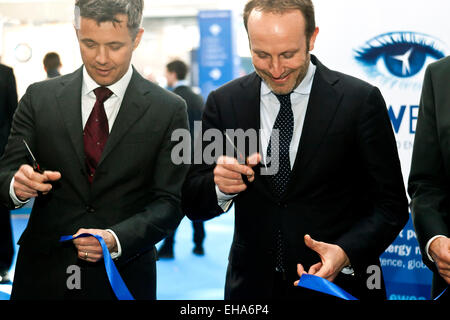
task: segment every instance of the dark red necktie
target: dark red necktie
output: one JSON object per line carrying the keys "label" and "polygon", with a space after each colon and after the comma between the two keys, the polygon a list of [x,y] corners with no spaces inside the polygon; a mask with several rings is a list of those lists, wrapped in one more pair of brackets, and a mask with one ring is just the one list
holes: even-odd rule
{"label": "dark red necktie", "polygon": [[99,87],[94,90],[96,97],[96,102],[85,126],[83,135],[84,139],[84,147],[86,159],[86,163],[88,172],[88,179],[90,183],[92,183],[97,165],[100,160],[102,152],[106,144],[109,134],[109,127],[107,118],[104,107],[104,102],[114,93],[105,87]]}

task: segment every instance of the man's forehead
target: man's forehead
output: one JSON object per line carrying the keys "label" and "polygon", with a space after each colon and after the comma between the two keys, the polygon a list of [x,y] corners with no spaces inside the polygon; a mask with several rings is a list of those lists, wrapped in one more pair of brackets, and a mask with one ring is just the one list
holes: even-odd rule
{"label": "man's forehead", "polygon": [[104,24],[111,24],[115,27],[118,28],[122,28],[127,27],[128,20],[128,16],[124,14],[118,14],[114,16],[114,20],[106,19],[96,19],[88,17],[80,17],[77,24],[78,28],[79,29],[82,25],[87,26],[91,26],[95,24],[97,27],[101,27]]}
{"label": "man's forehead", "polygon": [[263,10],[253,9],[250,14],[248,20],[248,25],[255,23],[260,23],[264,22],[268,20],[279,21],[287,21],[299,23],[304,24],[305,20],[303,15],[301,11],[296,9],[281,11],[269,11]]}

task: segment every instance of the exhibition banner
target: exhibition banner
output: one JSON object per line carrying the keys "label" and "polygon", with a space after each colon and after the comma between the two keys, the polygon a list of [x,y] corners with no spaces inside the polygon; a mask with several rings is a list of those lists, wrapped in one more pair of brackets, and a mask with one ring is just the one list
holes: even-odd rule
{"label": "exhibition banner", "polygon": [[198,21],[200,33],[200,44],[198,52],[199,84],[201,93],[205,100],[211,91],[237,77],[239,70],[239,58],[237,54],[236,41],[235,42],[236,34],[234,24],[233,12],[230,10],[213,10],[211,11],[200,11],[198,17]]}
{"label": "exhibition banner", "polygon": [[[354,0],[339,1],[327,0],[315,0],[317,24],[320,30],[313,53],[329,68],[363,79],[381,90],[387,105],[387,109],[395,135],[406,189],[409,174],[421,91],[425,70],[427,65],[449,54],[450,34],[450,21],[447,16],[450,11],[450,2],[446,0],[431,0],[427,1],[413,0],[368,0],[364,1]],[[395,241],[386,249],[380,259],[386,283],[388,299],[395,300],[419,300],[430,299],[432,273],[423,263],[411,218]]]}

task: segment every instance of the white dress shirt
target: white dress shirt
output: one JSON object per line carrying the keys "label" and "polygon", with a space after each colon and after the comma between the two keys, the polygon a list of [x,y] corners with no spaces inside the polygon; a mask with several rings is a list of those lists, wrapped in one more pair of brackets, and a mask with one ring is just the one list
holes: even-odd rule
{"label": "white dress shirt", "polygon": [[[108,121],[109,131],[110,133],[120,109],[121,104],[133,73],[133,69],[131,64],[123,77],[115,83],[109,86],[107,86],[113,93],[110,98],[105,101],[104,104],[105,111]],[[84,128],[96,101],[94,90],[100,86],[91,78],[86,69],[83,65],[83,75],[81,95],[82,127]],[[18,199],[14,191],[14,178],[13,178],[10,185],[10,196],[17,209],[29,201],[22,201]],[[112,230],[108,229],[108,231],[113,235],[116,241],[118,249],[118,253],[112,253],[111,256],[113,259],[118,257],[122,254],[119,240],[116,235]]]}
{"label": "white dress shirt", "polygon": [[[308,104],[316,67],[312,62],[310,62],[307,73],[301,83],[295,88],[291,94],[291,103],[294,119],[294,131],[290,146],[290,164],[292,169],[296,158]],[[266,153],[270,139],[271,134],[275,121],[280,109],[280,103],[275,95],[264,81],[261,82],[260,111],[261,124],[260,125],[261,155],[265,162]],[[219,190],[216,184],[216,192],[219,206],[226,212],[230,206],[235,195],[225,194]]]}

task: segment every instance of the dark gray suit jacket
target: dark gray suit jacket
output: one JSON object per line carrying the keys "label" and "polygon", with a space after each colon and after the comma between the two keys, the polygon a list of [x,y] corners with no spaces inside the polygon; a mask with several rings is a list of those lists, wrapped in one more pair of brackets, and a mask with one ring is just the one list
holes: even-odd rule
{"label": "dark gray suit jacket", "polygon": [[408,191],[411,198],[411,210],[418,241],[421,248],[423,261],[435,274],[433,281],[433,296],[441,292],[446,285],[445,281],[440,277],[434,264],[429,260],[425,250],[426,243],[435,235],[442,235],[450,237],[450,126],[450,56],[428,65],[425,75],[416,129],[410,174],[409,178]]}
{"label": "dark gray suit jacket", "polygon": [[[87,228],[112,229],[119,238],[123,254],[116,262],[122,275],[132,294],[139,299],[154,299],[156,294],[155,244],[177,227],[183,216],[180,209],[181,187],[188,168],[184,165],[174,165],[171,159],[171,149],[177,143],[171,141],[172,131],[179,128],[189,129],[185,102],[177,96],[144,79],[134,70],[119,112],[98,165],[92,186],[88,182],[84,156],[81,104],[82,68],[71,74],[31,85],[21,100],[13,122],[12,130],[5,155],[0,164],[0,201],[10,207],[9,186],[12,177],[21,164],[30,163],[22,139],[26,140],[41,166],[47,169],[61,172],[62,178],[54,184],[53,189],[49,195],[36,198],[27,227],[19,240],[20,248],[13,287],[12,298],[80,298],[108,299],[113,297],[105,275],[103,261],[93,264],[78,260],[72,243],[60,244],[58,240],[60,236],[73,234],[81,227]],[[68,275],[66,271],[69,265],[79,265],[82,269],[82,290],[67,290],[66,282]]]}
{"label": "dark gray suit jacket", "polygon": [[201,95],[197,94],[189,87],[184,85],[174,88],[173,92],[183,98],[186,102],[187,106],[187,110],[189,119],[190,131],[192,139],[191,140],[193,143],[194,135],[194,125],[195,121],[201,121],[203,110],[204,104],[203,99]]}
{"label": "dark gray suit jacket", "polygon": [[10,132],[11,124],[13,115],[17,107],[17,96],[16,83],[13,71],[10,67],[0,64],[0,156],[2,155]]}
{"label": "dark gray suit jacket", "polygon": [[[8,141],[13,115],[17,107],[17,96],[16,81],[14,76],[13,69],[4,65],[0,64],[0,158]],[[14,248],[9,210],[0,204],[0,271],[9,270],[12,263],[14,255]]]}

